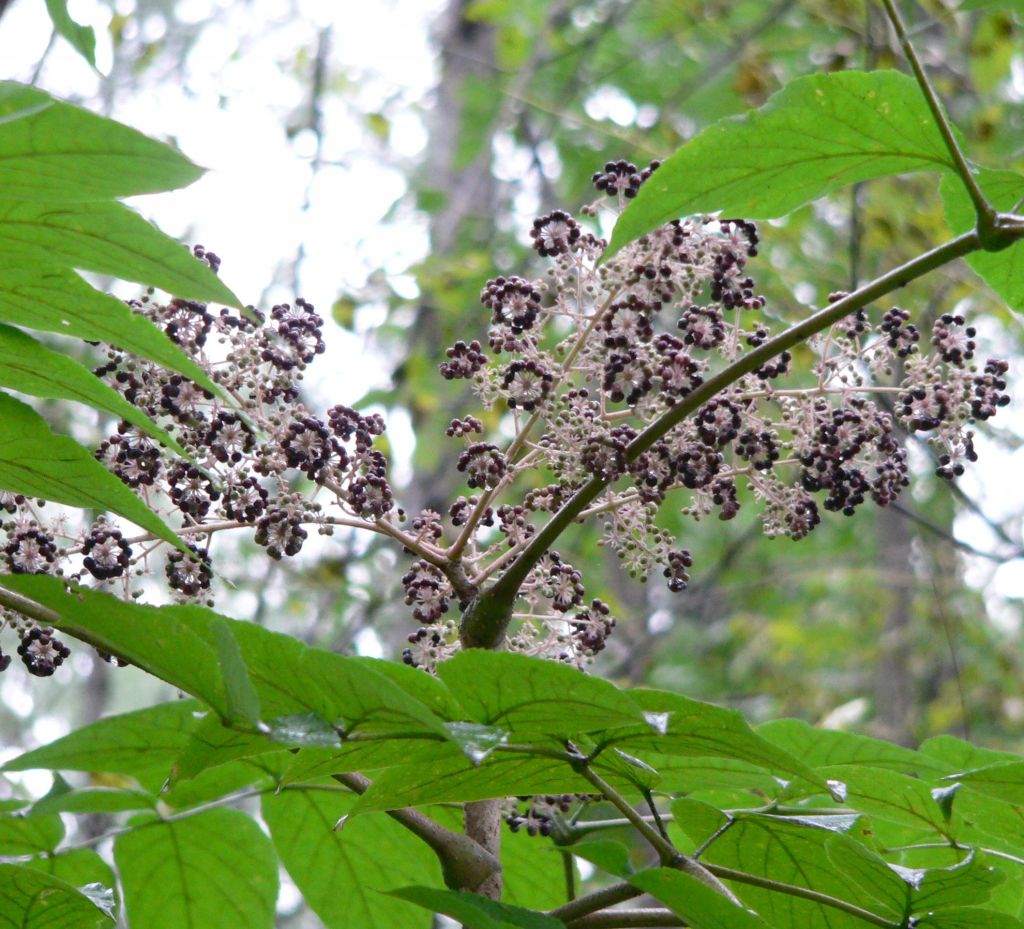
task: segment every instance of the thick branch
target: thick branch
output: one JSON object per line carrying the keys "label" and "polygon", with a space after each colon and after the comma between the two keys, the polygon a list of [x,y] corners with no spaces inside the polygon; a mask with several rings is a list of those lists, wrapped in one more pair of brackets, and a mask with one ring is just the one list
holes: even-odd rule
{"label": "thick branch", "polygon": [[[883,296],[940,267],[981,248],[979,233],[975,230],[963,234],[890,271],[795,325],[749,352],[708,380],[646,428],[629,446],[626,457],[631,462],[709,400],[768,361]],[[565,530],[611,482],[595,475],[540,530],[497,582],[476,597],[464,614],[461,633],[463,644],[491,648],[500,643],[511,618],[512,606],[519,589],[532,568]],[[1010,234],[1020,238],[1024,233],[1024,227],[1013,224]]]}
{"label": "thick branch", "polygon": [[[500,874],[500,863],[497,858],[468,836],[447,829],[418,811],[411,809],[388,810],[388,815],[418,837],[432,849],[439,859],[446,884],[454,890],[476,891],[496,874]],[[357,793],[363,794],[372,784],[365,776],[352,772],[332,775],[335,780]]]}
{"label": "thick branch", "polygon": [[559,907],[549,911],[548,915],[556,918],[567,924],[584,916],[643,895],[643,891],[626,882],[622,882],[575,899]]}

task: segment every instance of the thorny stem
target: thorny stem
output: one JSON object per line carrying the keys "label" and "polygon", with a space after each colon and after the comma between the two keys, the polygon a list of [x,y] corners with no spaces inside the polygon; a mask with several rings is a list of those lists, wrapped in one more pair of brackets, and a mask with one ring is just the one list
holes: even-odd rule
{"label": "thorny stem", "polygon": [[[948,263],[983,247],[978,230],[971,230],[895,268],[793,326],[749,352],[706,381],[650,425],[631,443],[625,454],[630,463],[709,400],[768,361],[892,291]],[[595,475],[540,529],[498,581],[477,596],[464,614],[461,631],[464,645],[493,647],[500,642],[511,617],[512,605],[519,589],[532,568],[565,530],[600,494],[611,481]],[[1024,237],[1024,224],[1013,223],[1008,234],[1017,238]]]}
{"label": "thorny stem", "polygon": [[943,111],[941,103],[919,59],[908,34],[895,0],[881,0],[887,15],[897,35],[902,49],[910,64],[918,84],[961,180],[975,208],[978,230],[983,248],[987,247],[988,236],[996,229],[997,212],[987,200],[977,183],[957,140],[951,125]]}

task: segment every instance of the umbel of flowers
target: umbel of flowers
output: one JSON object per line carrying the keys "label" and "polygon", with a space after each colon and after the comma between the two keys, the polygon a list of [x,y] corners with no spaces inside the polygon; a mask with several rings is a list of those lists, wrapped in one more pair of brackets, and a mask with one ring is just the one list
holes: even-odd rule
{"label": "umbel of flowers", "polygon": [[[746,499],[754,502],[766,535],[803,539],[822,521],[824,510],[851,516],[865,501],[889,505],[909,481],[900,431],[923,434],[936,448],[939,476],[954,479],[974,457],[973,428],[1006,404],[1006,361],[976,359],[975,329],[960,315],[944,314],[923,334],[905,309],[893,306],[874,323],[862,309],[811,341],[812,369],[797,372],[787,351],[722,390],[638,455],[629,452],[639,434],[721,369],[771,337],[772,322],[749,269],[759,245],[756,226],[742,219],[693,216],[664,225],[601,263],[606,243],[584,224],[606,206],[622,206],[658,167],[609,161],[592,179],[602,198],[575,217],[561,208],[535,219],[529,237],[547,269],[537,277],[499,276],[482,285],[480,329],[443,351],[438,370],[444,379],[469,381],[481,406],[504,411],[502,436],[490,435],[472,411],[452,419],[444,434],[466,487],[445,512],[405,513],[397,504],[378,439],[386,430],[382,418],[337,405],[318,415],[301,400],[302,375],[324,350],[323,320],[306,300],[242,314],[176,298],[164,303],[150,294],[131,305],[165,331],[221,387],[219,397],[146,360],[113,350],[95,373],[174,435],[193,461],[178,458],[125,421],[98,448],[97,457],[188,541],[188,555],[147,534],[132,535],[105,518],[78,528],[37,501],[4,493],[3,570],[52,574],[136,598],[145,577],[160,570],[177,600],[210,602],[217,534],[245,530],[274,559],[296,556],[312,530],[330,536],[338,527],[376,532],[394,539],[411,558],[402,580],[416,629],[409,635],[406,662],[429,670],[460,647],[458,611],[512,567],[545,522],[596,476],[604,490],[578,517],[600,521],[603,541],[635,578],[663,577],[672,591],[685,590],[694,558],[658,525],[659,508],[671,504],[693,519],[734,519]],[[504,648],[582,665],[603,648],[616,623],[606,604],[587,595],[586,578],[560,553],[550,549],[532,564],[518,590]],[[31,674],[51,675],[69,653],[51,631],[7,610],[1,623],[18,637],[17,652]],[[218,256],[196,246],[195,257],[218,269]],[[12,660],[0,651],[0,670]]]}

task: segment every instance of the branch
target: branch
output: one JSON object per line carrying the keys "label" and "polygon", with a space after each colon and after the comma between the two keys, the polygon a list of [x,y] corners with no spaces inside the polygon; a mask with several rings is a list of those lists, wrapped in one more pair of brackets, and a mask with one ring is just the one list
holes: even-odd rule
{"label": "branch", "polygon": [[984,248],[987,235],[996,225],[997,211],[987,200],[977,183],[957,140],[952,127],[944,112],[940,101],[916,53],[894,0],[881,0],[902,48],[910,63],[912,69],[959,176],[975,208],[978,230]]}
{"label": "branch", "polygon": [[825,906],[845,912],[871,924],[888,929],[901,929],[901,924],[887,919],[844,900],[802,887],[751,874],[724,866],[704,863],[703,867],[717,877],[809,900]]}
{"label": "branch", "polygon": [[670,910],[662,908],[640,908],[638,909],[621,909],[595,913],[574,921],[567,923],[568,929],[631,929],[633,927],[682,927],[688,925],[677,915]]}
{"label": "branch", "polygon": [[[417,810],[411,809],[394,809],[386,812],[389,816],[419,838],[432,849],[439,860],[446,885],[453,890],[475,891],[501,869],[500,861],[473,839],[461,833],[447,829]],[[332,775],[334,779],[358,794],[364,793],[371,785],[369,779],[359,773],[351,772]]]}
{"label": "branch", "polygon": [[548,915],[558,919],[567,924],[584,916],[617,904],[643,895],[644,892],[627,882],[622,882],[581,897],[577,898],[557,908],[548,911]]}
{"label": "branch", "polygon": [[[885,295],[940,267],[981,248],[981,237],[976,229],[949,241],[888,272],[755,348],[709,379],[650,425],[630,445],[625,455],[630,463],[706,402],[771,359]],[[539,531],[498,581],[474,599],[463,616],[461,635],[465,646],[492,648],[501,642],[511,617],[512,606],[519,589],[532,568],[565,530],[611,482],[596,475],[588,481]],[[1008,216],[999,216],[999,228],[1012,239],[1024,237],[1024,220]]]}
{"label": "branch", "polygon": [[669,839],[664,836],[630,805],[628,801],[600,776],[591,766],[588,760],[582,758],[573,763],[574,770],[586,779],[614,805],[618,808],[640,834],[655,850],[664,866],[677,869],[700,881],[721,894],[732,902],[740,905],[739,899],[703,865],[692,858],[678,851]]}

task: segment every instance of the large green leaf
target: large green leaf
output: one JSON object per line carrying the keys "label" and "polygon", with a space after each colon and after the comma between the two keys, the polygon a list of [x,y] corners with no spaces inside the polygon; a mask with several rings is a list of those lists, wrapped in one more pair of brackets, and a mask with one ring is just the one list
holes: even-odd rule
{"label": "large green leaf", "polygon": [[188,742],[189,733],[197,724],[200,704],[192,700],[181,700],[103,719],[75,731],[49,744],[20,755],[3,765],[2,771],[19,771],[39,769],[121,773],[144,780],[156,775],[158,785],[165,778],[178,754]]}
{"label": "large green leaf", "polygon": [[921,913],[956,906],[964,906],[983,903],[989,899],[994,888],[1005,880],[1005,874],[993,866],[982,856],[972,853],[962,862],[947,868],[931,868],[917,874],[912,896],[911,913]]}
{"label": "large green leaf", "polygon": [[[1024,242],[1019,241],[1008,248],[997,252],[976,251],[967,257],[967,263],[1006,303],[1009,307],[1019,313],[1024,313]],[[1024,175],[1010,171],[984,169],[976,172],[975,177],[989,201],[997,210],[1012,211],[1024,196]],[[959,234],[972,229],[976,221],[973,205],[956,177],[943,178],[940,188],[948,224],[954,233]]]}
{"label": "large green leaf", "polygon": [[44,419],[27,405],[0,392],[0,489],[69,505],[113,512],[175,545],[179,544],[175,535],[131,490],[103,466],[84,448],[69,438],[54,434]]}
{"label": "large green leaf", "polygon": [[[565,902],[566,887],[563,867],[559,858],[562,854],[550,843],[540,841],[523,830],[516,833],[505,831],[501,839],[502,880],[503,885],[502,898],[508,904],[535,909],[551,909]],[[449,828],[461,828],[461,824],[455,822]]]}
{"label": "large green leaf", "polygon": [[899,745],[850,732],[819,729],[795,718],[769,722],[758,727],[757,733],[765,739],[795,756],[811,767],[846,765],[848,764],[888,769],[907,774],[945,773],[949,768],[932,758]]}
{"label": "large green leaf", "polygon": [[1020,761],[1020,756],[1007,752],[980,747],[948,734],[931,737],[920,745],[919,752],[935,758],[938,764],[948,771],[964,771],[998,763]]}
{"label": "large green leaf", "polygon": [[826,841],[825,850],[836,867],[883,908],[887,915],[897,921],[905,919],[911,912],[911,885],[908,880],[893,868],[887,862],[864,845],[841,836],[833,836]]}
{"label": "large green leaf", "polygon": [[0,386],[37,397],[70,400],[86,404],[133,424],[182,455],[187,455],[183,448],[164,430],[85,367],[65,355],[48,348],[14,327],[0,324]]}
{"label": "large green leaf", "polygon": [[215,652],[211,624],[218,614],[198,608],[183,606],[152,607],[122,600],[111,595],[83,588],[68,593],[61,579],[37,575],[2,575],[0,583],[27,596],[58,614],[57,628],[119,656],[209,704],[223,717],[230,715],[221,669]]}
{"label": "large green leaf", "polygon": [[[864,892],[831,859],[827,850],[834,837],[843,835],[814,821],[749,813],[734,816],[732,824],[718,835],[705,850],[700,860],[801,887],[854,903],[883,917],[892,911]],[[805,929],[810,926],[826,926],[830,929],[864,929],[864,922],[855,916],[818,902],[760,887],[737,883],[732,886],[738,896],[776,929]],[[688,817],[679,824],[696,844],[710,838],[712,824]]]}
{"label": "large green leaf", "polygon": [[428,915],[413,905],[381,893],[409,883],[441,886],[440,869],[434,856],[421,841],[384,815],[359,817],[347,822],[339,831],[334,826],[352,807],[353,795],[331,790],[285,790],[277,795],[263,797],[263,815],[284,866],[306,900],[328,929],[395,929],[425,929],[432,923]]}
{"label": "large green leaf", "polygon": [[992,765],[955,775],[955,780],[980,792],[1008,803],[1024,805],[1024,760]]}
{"label": "large green leaf", "polygon": [[641,710],[632,699],[609,682],[590,676],[563,664],[517,654],[470,649],[439,665],[438,675],[474,722],[507,729],[515,741],[549,737],[572,738],[633,725],[646,725]]}
{"label": "large green leaf", "polygon": [[413,903],[429,912],[444,914],[457,921],[467,929],[563,929],[563,922],[539,912],[498,902],[475,894],[428,887],[410,886],[391,891],[391,896]]}
{"label": "large green leaf", "polygon": [[25,327],[95,341],[102,341],[182,373],[210,391],[218,390],[210,378],[161,330],[114,296],[93,289],[73,270],[53,264],[26,261],[22,255],[0,253],[0,319]]}
{"label": "large green leaf", "polygon": [[148,814],[134,818],[130,824],[136,828],[115,838],[114,854],[123,889],[125,906],[132,929],[182,929],[186,927],[216,927],[220,929],[272,929],[278,888],[278,867],[271,843],[253,819],[239,810],[216,809],[175,820],[162,820]]}
{"label": "large green leaf", "polygon": [[19,812],[0,815],[0,856],[18,856],[53,851],[64,837],[64,829],[59,815],[45,815],[34,812],[26,815]]}
{"label": "large green leaf", "polygon": [[[411,805],[470,801],[537,794],[588,793],[593,787],[564,761],[521,754],[494,754],[480,764],[474,764],[456,746],[443,744],[434,745],[434,751],[419,763],[386,768],[375,775],[372,785],[359,799],[354,810],[361,812],[394,809]],[[638,791],[618,773],[605,767],[602,755],[595,767],[603,777],[618,789],[637,795]]]}
{"label": "large green leaf", "polygon": [[765,921],[755,914],[733,903],[717,891],[693,877],[676,870],[659,868],[638,873],[629,878],[630,883],[660,900],[694,929],[772,929]]}
{"label": "large green leaf", "polygon": [[97,929],[114,925],[112,918],[88,895],[56,877],[30,867],[10,864],[0,864],[0,929]]}
{"label": "large green leaf", "polygon": [[295,672],[307,683],[312,709],[330,722],[343,728],[346,733],[421,732],[448,737],[443,721],[426,706],[372,666],[352,659],[320,650],[308,649]]}
{"label": "large green leaf", "polygon": [[882,70],[870,72],[848,71],[810,75],[789,82],[762,107],[741,118],[728,118],[711,126],[673,153],[645,184],[618,220],[607,255],[666,222],[688,215],[720,211],[749,218],[767,219],[782,216],[803,204],[854,183],[881,176],[919,171],[947,171],[951,166],[948,154],[915,81],[900,73]]}
{"label": "large green leaf", "polygon": [[957,907],[926,915],[915,923],[915,929],[1024,929],[1024,921],[1005,913],[974,907]]}
{"label": "large green leaf", "polygon": [[738,712],[693,700],[667,691],[635,689],[628,692],[642,709],[650,722],[644,731],[619,741],[628,750],[640,746],[665,755],[714,756],[749,763],[784,777],[798,777],[824,790],[828,789],[825,781],[800,759],[756,734]]}
{"label": "large green leaf", "polygon": [[277,744],[261,734],[227,728],[215,714],[208,714],[194,730],[188,743],[175,763],[174,779],[189,779],[211,768],[226,764],[237,759],[248,758],[266,753],[288,751],[283,745]]}
{"label": "large green leaf", "polygon": [[62,204],[0,200],[0,247],[45,270],[53,266],[86,270],[154,286],[180,297],[197,300],[212,300],[238,306],[238,300],[205,263],[198,260],[183,246],[161,232],[128,207],[113,201],[94,201]]}
{"label": "large green leaf", "polygon": [[822,773],[842,780],[846,787],[845,802],[854,809],[893,822],[945,834],[951,829],[947,818],[925,782],[888,770],[850,765],[820,769]]}
{"label": "large green leaf", "polygon": [[105,888],[113,888],[116,884],[116,879],[112,869],[99,854],[90,849],[81,848],[35,858],[25,862],[27,867],[37,870],[63,881],[75,887],[82,887],[88,884],[98,884]]}
{"label": "large green leaf", "polygon": [[0,199],[69,202],[111,199],[172,189],[190,185],[204,173],[175,148],[156,141],[131,128],[54,98],[35,88],[7,81],[0,83]]}

